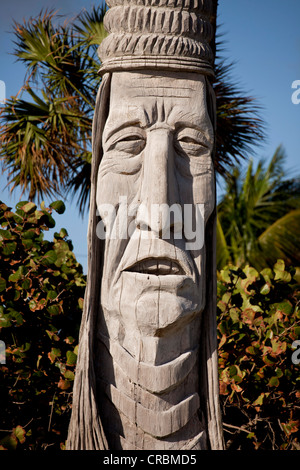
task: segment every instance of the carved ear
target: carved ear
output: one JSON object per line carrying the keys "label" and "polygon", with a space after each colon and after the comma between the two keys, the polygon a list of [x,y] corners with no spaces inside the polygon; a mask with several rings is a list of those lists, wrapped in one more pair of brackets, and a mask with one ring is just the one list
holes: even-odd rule
{"label": "carved ear", "polygon": [[88,235],[88,272],[94,276],[88,276],[88,280],[85,295],[84,308],[79,337],[79,349],[73,393],[72,413],[69,428],[67,443],[67,450],[108,450],[108,446],[98,411],[96,399],[96,385],[93,360],[93,347],[95,327],[99,305],[102,267],[102,250],[101,241],[95,236],[97,223],[99,219],[96,214],[96,198],[98,169],[102,156],[102,135],[109,108],[110,82],[110,74],[105,74],[97,95],[93,126],[93,155],[91,177],[90,211]]}

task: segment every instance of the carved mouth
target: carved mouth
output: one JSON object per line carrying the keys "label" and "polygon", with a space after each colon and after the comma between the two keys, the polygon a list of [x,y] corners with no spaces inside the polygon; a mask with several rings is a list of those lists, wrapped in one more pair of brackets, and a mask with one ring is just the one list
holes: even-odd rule
{"label": "carved mouth", "polygon": [[140,261],[131,266],[124,271],[135,272],[142,274],[154,275],[158,276],[167,275],[183,275],[185,274],[182,268],[177,261],[163,258],[148,258]]}

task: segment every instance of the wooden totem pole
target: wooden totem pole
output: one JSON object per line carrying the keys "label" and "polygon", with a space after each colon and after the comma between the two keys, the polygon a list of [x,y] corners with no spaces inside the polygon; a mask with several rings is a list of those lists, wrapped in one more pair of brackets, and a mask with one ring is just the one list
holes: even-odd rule
{"label": "wooden totem pole", "polygon": [[215,1],[211,0],[109,0],[104,24],[109,34],[99,47],[102,81],[96,103],[93,132],[92,182],[88,239],[89,245],[89,269],[76,372],[72,412],[66,449],[83,450],[187,450],[222,449],[223,443],[219,406],[216,325],[215,192],[214,157],[215,135],[215,101],[212,87]]}

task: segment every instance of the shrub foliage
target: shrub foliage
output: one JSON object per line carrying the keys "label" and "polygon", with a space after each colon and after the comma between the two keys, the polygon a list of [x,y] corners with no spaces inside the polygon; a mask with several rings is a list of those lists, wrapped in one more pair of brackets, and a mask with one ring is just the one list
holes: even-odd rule
{"label": "shrub foliage", "polygon": [[42,204],[40,210],[31,202],[19,202],[14,213],[4,203],[0,204],[0,339],[6,346],[6,363],[0,367],[0,445],[2,449],[44,449],[50,446],[59,446],[64,440],[69,417],[69,412],[77,349],[78,327],[80,323],[85,282],[81,267],[76,261],[68,235],[65,229],[55,232],[53,241],[44,240],[44,232],[55,226],[52,212],[63,213],[65,208],[61,201],[56,201],[47,208]]}
{"label": "shrub foliage", "polygon": [[272,269],[265,269],[259,273],[253,268],[248,266],[243,269],[226,268],[219,273],[218,286],[218,318],[220,391],[223,410],[224,432],[227,449],[299,449],[297,435],[299,428],[299,363],[297,351],[293,350],[300,333],[299,286],[293,277],[294,270],[286,268],[283,261],[279,260]]}
{"label": "shrub foliage", "polygon": [[[54,227],[53,211],[63,214],[64,204],[57,200],[47,208],[42,204],[39,210],[31,201],[17,204],[15,213],[0,201],[0,340],[6,344],[6,364],[0,352],[0,449],[64,449],[70,413],[73,381],[77,356],[78,337],[86,278],[72,251],[72,244],[65,229],[55,232],[53,241],[46,241],[43,233]],[[300,335],[299,288],[292,268],[287,268],[280,259],[273,268],[259,272],[249,266],[242,268],[227,267],[218,273],[218,323],[220,391],[226,449],[298,449],[299,407],[299,354],[293,348]]]}

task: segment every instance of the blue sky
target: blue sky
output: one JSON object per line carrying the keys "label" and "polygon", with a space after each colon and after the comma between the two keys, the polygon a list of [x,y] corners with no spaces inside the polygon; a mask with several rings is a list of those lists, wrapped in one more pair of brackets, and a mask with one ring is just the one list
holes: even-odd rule
{"label": "blue sky", "polygon": [[[268,161],[278,145],[283,144],[287,155],[286,167],[294,174],[300,174],[299,152],[300,132],[300,104],[293,104],[291,98],[294,91],[291,84],[296,80],[300,80],[300,0],[223,0],[219,0],[219,10],[218,21],[225,45],[224,57],[235,62],[233,77],[240,85],[247,95],[254,96],[262,109],[261,115],[266,124],[267,141],[253,154],[254,162],[263,157]],[[74,16],[84,8],[89,9],[96,1],[86,0],[10,0],[6,3],[2,0],[0,14],[0,79],[6,83],[6,96],[15,95],[23,83],[24,69],[22,64],[16,62],[13,54],[13,41],[12,28],[13,20],[20,22],[25,18],[37,15],[42,8],[53,8],[68,16]],[[65,215],[56,217],[57,225],[56,229],[63,227],[67,229],[74,245],[74,251],[78,260],[86,270],[87,252],[86,238],[88,217],[80,218],[75,203],[70,200],[66,202],[67,208]],[[20,192],[16,191],[12,196],[6,189],[6,175],[0,175],[0,199],[13,207],[20,199]]]}

